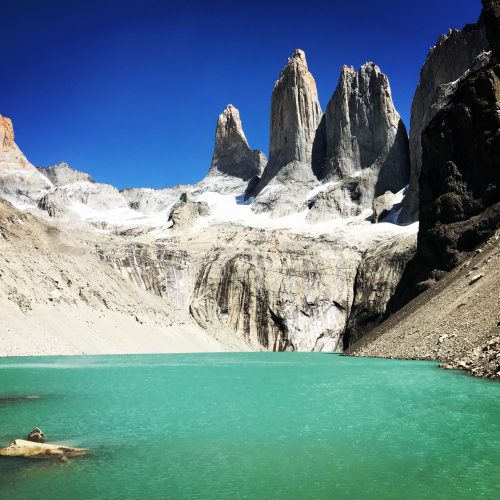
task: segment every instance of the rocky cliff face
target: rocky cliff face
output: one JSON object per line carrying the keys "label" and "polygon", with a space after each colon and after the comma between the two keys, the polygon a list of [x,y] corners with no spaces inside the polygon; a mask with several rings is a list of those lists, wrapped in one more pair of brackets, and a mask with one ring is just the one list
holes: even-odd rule
{"label": "rocky cliff face", "polygon": [[393,295],[403,272],[409,260],[414,256],[416,249],[416,239],[415,234],[393,238],[365,251],[357,271],[355,287],[355,294],[349,316],[344,339],[344,348],[346,349],[362,337],[381,322],[388,302]]}
{"label": "rocky cliff face", "polygon": [[337,87],[327,107],[324,118],[324,128],[319,130],[319,134],[324,134],[324,151],[322,155],[322,161],[313,165],[315,172],[320,179],[337,180],[355,176],[369,169],[374,173],[376,195],[384,194],[385,190],[397,191],[403,187],[408,179],[409,169],[408,141],[405,127],[393,104],[388,77],[374,63],[368,62],[357,71],[353,67],[343,66]]}
{"label": "rocky cliff face", "polygon": [[409,153],[406,129],[392,102],[391,91],[388,78],[373,62],[365,63],[358,72],[353,67],[343,66],[337,87],[328,105],[315,139],[313,154],[313,170],[318,178],[325,181],[342,181],[329,195],[339,200],[341,192],[346,196],[346,207],[354,203],[354,208],[348,210],[348,214],[355,215],[355,205],[366,208],[370,206],[374,198],[389,190],[396,193],[407,184],[409,173]]}
{"label": "rocky cliff face", "polygon": [[271,125],[269,155],[269,161],[260,181],[252,195],[256,196],[263,190],[282,168],[293,162],[303,164],[306,169],[310,163],[314,138],[322,113],[318,98],[316,83],[308,68],[304,52],[297,48],[289,59],[287,64],[282,70],[273,90],[271,104]]}
{"label": "rocky cliff face", "polygon": [[487,63],[490,56],[486,54],[490,49],[483,23],[478,23],[466,26],[461,30],[453,29],[438,39],[435,45],[430,51],[420,73],[420,80],[415,92],[411,109],[410,142],[411,172],[409,188],[402,209],[399,220],[404,223],[412,222],[418,219],[418,179],[420,174],[422,162],[422,152],[421,135],[426,126],[435,115],[445,106],[456,89],[458,84],[458,80]]}
{"label": "rocky cliff face", "polygon": [[342,349],[343,336],[349,323],[352,334],[357,335],[361,320],[351,321],[350,316],[355,299],[357,313],[366,314],[361,305],[361,289],[378,290],[369,300],[370,320],[376,322],[383,312],[391,291],[396,287],[403,266],[390,267],[393,261],[402,262],[411,248],[407,238],[402,245],[384,246],[379,252],[375,251],[371,267],[364,281],[359,278],[363,252],[334,238],[310,238],[279,231],[213,226],[209,229],[199,231],[194,240],[192,235],[178,233],[167,240],[150,243],[129,242],[116,238],[108,244],[100,244],[98,252],[102,259],[110,263],[120,274],[145,290],[160,296],[171,306],[188,312],[201,327],[213,334],[223,331],[257,349],[274,350],[329,351]]}
{"label": "rocky cliff face", "polygon": [[210,173],[221,173],[240,178],[246,181],[255,176],[260,176],[267,162],[265,155],[261,152],[257,150],[251,150],[249,146],[243,130],[239,112],[237,108],[229,104],[218,119],[217,124],[214,150],[211,165]]}
{"label": "rocky cliff face", "polygon": [[3,197],[18,205],[29,206],[35,206],[39,199],[52,187],[52,183],[38,172],[36,168],[26,159],[15,143],[14,130],[12,122],[9,118],[4,117],[0,114],[0,191]]}
{"label": "rocky cliff face", "polygon": [[0,147],[3,149],[9,149],[14,147],[14,131],[13,127],[12,122],[9,118],[0,115]]}
{"label": "rocky cliff face", "polygon": [[[500,60],[498,51],[494,49],[489,63],[460,81],[450,101],[429,123],[422,134],[422,168],[419,180],[420,210],[420,223],[417,254],[406,270],[396,296],[391,302],[391,310],[396,309],[409,300],[425,286],[428,279],[437,278],[460,263],[466,254],[491,237],[500,224],[500,89]],[[490,33],[497,37],[497,25],[500,13],[493,10],[490,16],[482,16]]]}

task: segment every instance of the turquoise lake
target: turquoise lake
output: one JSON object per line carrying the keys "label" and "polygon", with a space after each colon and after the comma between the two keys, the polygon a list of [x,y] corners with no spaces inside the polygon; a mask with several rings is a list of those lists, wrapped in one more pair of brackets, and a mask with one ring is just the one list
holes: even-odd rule
{"label": "turquoise lake", "polygon": [[0,400],[0,445],[8,445],[14,438],[23,437],[35,426],[41,426],[49,440],[92,449],[92,454],[64,463],[44,460],[0,459],[0,499],[100,498],[105,499],[146,498],[395,498],[500,498],[500,383],[471,378],[461,373],[438,370],[436,363],[353,358],[317,353],[225,353],[219,354],[150,355],[22,358],[0,358],[0,397],[38,395],[39,399],[12,401]]}

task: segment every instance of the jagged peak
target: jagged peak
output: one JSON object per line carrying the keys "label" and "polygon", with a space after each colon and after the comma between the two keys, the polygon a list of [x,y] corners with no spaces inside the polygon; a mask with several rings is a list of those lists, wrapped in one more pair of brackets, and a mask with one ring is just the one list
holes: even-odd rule
{"label": "jagged peak", "polygon": [[295,49],[291,56],[288,60],[288,64],[298,64],[304,66],[307,70],[307,62],[306,58],[305,53],[302,49]]}
{"label": "jagged peak", "polygon": [[230,134],[238,134],[248,147],[248,142],[244,133],[239,111],[234,105],[228,104],[221,114],[220,114],[217,122],[216,139],[222,139]]}
{"label": "jagged peak", "polygon": [[239,111],[234,105],[228,104],[218,118],[216,127],[215,142],[210,171],[213,174],[218,172],[226,174],[246,180],[256,175],[259,175],[262,169],[262,163],[266,163],[265,156],[259,151],[255,150],[251,150],[243,130],[242,124]]}
{"label": "jagged peak", "polygon": [[11,119],[0,114],[0,147],[5,148],[12,148],[15,144],[14,138],[15,140],[13,124]]}

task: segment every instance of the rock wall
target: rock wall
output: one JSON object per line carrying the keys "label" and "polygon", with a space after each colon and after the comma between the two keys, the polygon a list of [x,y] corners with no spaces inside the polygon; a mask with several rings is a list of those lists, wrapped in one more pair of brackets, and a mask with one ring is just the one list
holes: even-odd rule
{"label": "rock wall", "polygon": [[[370,303],[370,321],[376,323],[385,310],[385,306],[398,281],[411,249],[411,237],[403,238],[400,243],[383,244],[365,255],[370,264],[362,264],[363,252],[329,238],[315,239],[283,232],[242,228],[213,227],[198,234],[195,239],[180,234],[156,243],[131,243],[118,239],[107,245],[99,244],[99,255],[121,274],[142,288],[162,297],[169,305],[189,313],[200,326],[213,334],[224,331],[254,348],[268,350],[341,351],[346,330],[358,336],[365,332],[368,322],[361,319],[366,312],[362,304]],[[376,294],[368,297],[370,291],[376,289]],[[356,319],[351,319],[352,311],[356,313]]]}
{"label": "rock wall", "polygon": [[12,148],[14,145],[14,131],[12,121],[8,118],[0,115],[0,147],[4,149]]}
{"label": "rock wall", "polygon": [[[449,271],[459,264],[466,255],[488,239],[500,226],[500,114],[500,56],[495,49],[488,64],[460,81],[450,101],[429,123],[422,134],[422,170],[419,178],[420,218],[417,253],[408,266],[389,308],[390,311],[397,310],[425,288],[435,279],[440,279],[445,271]],[[483,17],[487,25],[488,36],[496,37],[500,14],[500,8]]]}
{"label": "rock wall", "polygon": [[355,294],[344,339],[344,349],[353,344],[381,322],[388,302],[394,293],[408,261],[414,256],[416,249],[416,234],[393,238],[365,251],[357,271],[355,287]]}
{"label": "rock wall", "polygon": [[456,89],[458,81],[468,73],[482,66],[488,62],[488,57],[485,53],[490,49],[482,21],[475,24],[467,25],[461,30],[453,29],[445,35],[441,35],[430,51],[420,73],[420,79],[414,95],[411,111],[410,142],[411,173],[409,188],[403,204],[399,219],[403,223],[413,222],[418,219],[419,198],[418,193],[418,179],[420,174],[422,162],[422,152],[421,135],[425,127],[436,114],[445,106]]}

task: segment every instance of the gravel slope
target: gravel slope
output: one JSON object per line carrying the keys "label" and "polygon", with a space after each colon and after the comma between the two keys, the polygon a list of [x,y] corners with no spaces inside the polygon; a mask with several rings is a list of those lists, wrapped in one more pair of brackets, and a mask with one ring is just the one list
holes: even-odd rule
{"label": "gravel slope", "polygon": [[438,282],[434,283],[425,291],[351,347],[345,354],[351,355],[392,358],[436,360],[445,362],[444,367],[463,369],[474,375],[500,379],[500,231],[498,231],[482,248],[478,249],[458,267],[446,275]]}

